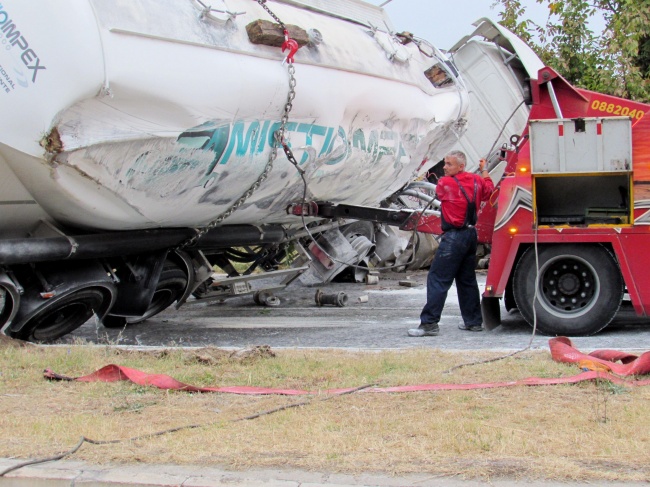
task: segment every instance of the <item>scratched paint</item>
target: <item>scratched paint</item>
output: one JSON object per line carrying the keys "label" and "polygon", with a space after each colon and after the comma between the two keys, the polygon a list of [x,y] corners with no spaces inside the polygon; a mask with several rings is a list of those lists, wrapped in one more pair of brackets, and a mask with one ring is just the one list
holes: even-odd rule
{"label": "scratched paint", "polygon": [[[274,140],[272,131],[277,122],[271,120],[237,121],[231,123],[221,120],[214,120],[183,131],[174,137],[158,138],[99,144],[57,155],[57,162],[74,168],[113,193],[134,210],[134,219],[159,222],[164,225],[203,225],[227,209],[259,176],[268,162]],[[330,126],[297,120],[287,125],[287,138],[308,183],[307,198],[350,204],[373,205],[389,196],[415,175],[422,157],[441,158],[455,140],[455,123],[438,124],[416,119],[372,122],[366,118],[364,126],[354,126],[361,117],[353,117],[346,132],[343,125]],[[232,223],[247,223],[251,222],[296,223],[285,212],[287,205],[302,198],[304,190],[302,179],[280,149],[268,179],[242,207],[228,220]]]}
{"label": "scratched paint", "polygon": [[[183,172],[190,172],[195,176],[202,173],[202,177],[193,185],[208,189],[222,173],[222,166],[240,166],[244,164],[258,165],[265,161],[275,142],[275,133],[280,127],[280,122],[266,121],[209,122],[183,132],[178,137],[175,144],[164,144],[164,149],[148,150],[136,156],[125,174],[125,179],[132,187],[136,185],[149,186],[167,175],[177,175]],[[341,127],[328,127],[315,124],[291,122],[286,125],[287,144],[299,154],[298,164],[303,167],[311,158],[322,166],[316,175],[323,176],[329,167],[342,163],[351,156],[353,151],[361,153],[358,158],[366,161],[366,165],[376,165],[385,158],[389,158],[395,167],[408,163],[409,157],[402,141],[411,142],[421,138],[416,134],[401,134],[395,131],[357,128],[350,137]]]}

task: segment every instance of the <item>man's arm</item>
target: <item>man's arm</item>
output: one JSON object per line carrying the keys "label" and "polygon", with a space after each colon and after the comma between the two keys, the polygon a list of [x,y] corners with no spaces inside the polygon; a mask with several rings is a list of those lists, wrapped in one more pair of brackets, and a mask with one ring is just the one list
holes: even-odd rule
{"label": "man's arm", "polygon": [[479,166],[480,174],[483,180],[482,189],[482,196],[481,200],[487,200],[494,189],[494,184],[485,166],[487,162],[485,159],[479,159]]}

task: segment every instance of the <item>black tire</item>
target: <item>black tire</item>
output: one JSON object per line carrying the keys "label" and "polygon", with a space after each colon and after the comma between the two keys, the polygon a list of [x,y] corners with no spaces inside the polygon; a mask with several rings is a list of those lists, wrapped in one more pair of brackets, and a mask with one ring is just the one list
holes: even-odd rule
{"label": "black tire", "polygon": [[139,317],[126,317],[111,315],[106,316],[102,321],[105,328],[123,328],[123,326],[141,323],[166,309],[176,301],[181,298],[187,285],[187,276],[177,265],[169,261],[165,264],[151,302],[143,315]]}
{"label": "black tire", "polygon": [[102,319],[102,323],[105,328],[111,328],[109,329],[118,328],[122,328],[126,326],[127,322],[125,317],[113,315],[107,315]]}
{"label": "black tire", "polygon": [[[623,298],[624,285],[620,270],[612,254],[602,245],[581,245],[561,244],[539,246],[539,284],[535,310],[537,318],[537,329],[540,333],[548,335],[583,336],[595,334],[608,325],[617,313]],[[535,292],[536,274],[536,260],[534,247],[529,247],[522,256],[517,265],[514,276],[513,287],[515,302],[522,315],[531,326],[534,322],[533,303]]]}
{"label": "black tire", "polygon": [[12,337],[27,341],[44,343],[51,342],[73,331],[85,323],[95,312],[99,313],[106,308],[111,299],[110,291],[97,287],[90,287],[73,292],[44,308],[24,325],[19,332],[11,332]]}

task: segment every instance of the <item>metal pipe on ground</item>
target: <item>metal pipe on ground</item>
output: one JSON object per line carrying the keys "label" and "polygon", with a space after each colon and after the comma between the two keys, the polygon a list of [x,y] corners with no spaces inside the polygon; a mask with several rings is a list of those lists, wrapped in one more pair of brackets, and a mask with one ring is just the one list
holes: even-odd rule
{"label": "metal pipe on ground", "polygon": [[333,305],[339,307],[345,307],[348,301],[348,297],[346,293],[341,292],[334,294],[325,294],[320,289],[316,291],[315,298],[316,303],[318,306],[329,305]]}

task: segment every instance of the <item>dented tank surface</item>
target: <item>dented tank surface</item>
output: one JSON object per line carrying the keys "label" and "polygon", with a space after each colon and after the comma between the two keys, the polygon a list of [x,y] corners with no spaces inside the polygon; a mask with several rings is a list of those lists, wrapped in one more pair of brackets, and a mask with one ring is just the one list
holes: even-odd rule
{"label": "dented tank surface", "polygon": [[[68,226],[97,230],[126,230],[166,227],[202,227],[223,213],[253,185],[269,162],[290,88],[286,56],[279,47],[253,43],[246,28],[257,21],[274,21],[256,0],[213,1],[210,11],[196,0],[71,0],[64,2],[2,0],[0,7],[0,63],[3,112],[13,114],[0,120],[0,164],[20,181],[21,197],[0,195],[4,207],[25,215],[1,224],[0,231],[25,236],[43,217]],[[310,199],[374,206],[412,179],[423,159],[439,160],[463,132],[468,97],[460,78],[438,88],[423,74],[435,65],[445,66],[444,55],[431,47],[430,52],[412,42],[406,44],[373,26],[391,25],[383,10],[369,4],[341,0],[288,2],[280,0],[265,3],[285,25],[302,27],[312,40],[295,53],[295,93],[284,135],[305,178]],[[305,189],[299,173],[280,149],[268,177],[224,223],[296,223],[285,211],[287,203],[301,199]],[[29,201],[42,212],[28,212],[14,201]]]}

